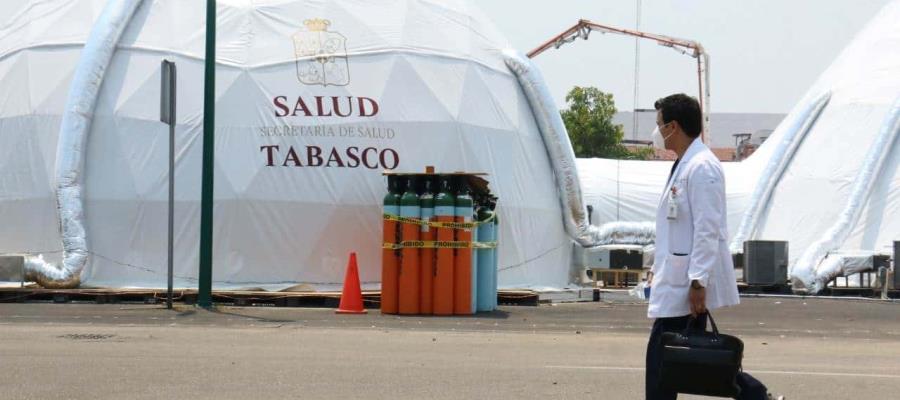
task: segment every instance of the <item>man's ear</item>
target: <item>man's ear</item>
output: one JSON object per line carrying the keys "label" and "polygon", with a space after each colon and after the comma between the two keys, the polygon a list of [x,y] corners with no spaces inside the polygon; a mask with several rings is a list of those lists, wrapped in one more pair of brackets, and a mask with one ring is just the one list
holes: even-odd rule
{"label": "man's ear", "polygon": [[685,135],[687,135],[680,125],[680,123],[676,120],[672,120],[673,126],[675,127],[676,131],[680,132]]}

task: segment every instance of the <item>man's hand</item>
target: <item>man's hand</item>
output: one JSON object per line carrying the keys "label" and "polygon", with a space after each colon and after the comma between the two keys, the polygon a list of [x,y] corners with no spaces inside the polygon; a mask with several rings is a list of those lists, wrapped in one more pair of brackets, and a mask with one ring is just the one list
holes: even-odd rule
{"label": "man's hand", "polygon": [[691,313],[695,317],[702,314],[705,314],[707,311],[705,303],[706,292],[706,288],[701,286],[695,285],[692,284],[691,288],[689,290],[689,301],[690,305]]}
{"label": "man's hand", "polygon": [[647,286],[651,286],[652,284],[653,277],[654,275],[652,271],[648,271],[647,274]]}

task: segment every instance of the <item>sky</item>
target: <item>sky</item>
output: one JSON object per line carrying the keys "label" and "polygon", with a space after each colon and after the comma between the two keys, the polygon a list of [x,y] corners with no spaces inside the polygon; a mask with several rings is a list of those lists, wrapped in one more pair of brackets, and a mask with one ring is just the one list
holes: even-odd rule
{"label": "sky", "polygon": [[[787,113],[831,62],[888,0],[641,0],[641,30],[700,42],[710,55],[711,112]],[[594,86],[613,94],[619,111],[633,110],[634,91],[635,38],[594,32],[587,41],[580,39],[559,49],[550,49],[535,58],[558,104],[563,106],[566,92],[574,86]],[[634,29],[636,21],[636,0],[476,0],[478,4],[515,48],[525,53],[584,18],[603,24]],[[647,40],[641,40],[638,108],[651,108],[656,99],[675,92],[682,92],[697,96],[696,60]]]}

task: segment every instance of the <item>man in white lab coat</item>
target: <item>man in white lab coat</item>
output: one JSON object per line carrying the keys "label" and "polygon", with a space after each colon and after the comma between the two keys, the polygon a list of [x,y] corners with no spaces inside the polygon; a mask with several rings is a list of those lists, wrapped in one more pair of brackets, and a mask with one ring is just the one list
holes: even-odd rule
{"label": "man in white lab coat", "polygon": [[[706,311],[738,304],[739,298],[733,265],[727,242],[726,200],[723,169],[718,159],[699,138],[702,128],[702,114],[698,101],[684,94],[675,94],[659,100],[655,103],[657,114],[657,127],[653,134],[654,146],[674,151],[678,156],[660,199],[656,217],[656,246],[654,262],[648,280],[651,287],[649,300],[648,315],[654,322],[648,345],[646,371],[646,396],[647,400],[676,399],[678,394],[660,390],[658,384],[661,362],[661,337],[664,332],[685,330],[692,316],[696,318],[696,328],[706,329]],[[741,374],[737,382],[742,388],[740,399],[769,399],[765,386],[747,374]]]}

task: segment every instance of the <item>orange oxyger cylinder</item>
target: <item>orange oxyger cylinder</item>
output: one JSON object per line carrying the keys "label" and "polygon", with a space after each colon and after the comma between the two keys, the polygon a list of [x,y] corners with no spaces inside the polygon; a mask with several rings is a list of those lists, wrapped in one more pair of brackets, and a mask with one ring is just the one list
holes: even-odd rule
{"label": "orange oxyger cylinder", "polygon": [[[456,250],[454,285],[454,313],[464,315],[474,314],[476,309],[474,290],[474,281],[475,275],[473,265],[473,248],[460,248]],[[472,222],[474,213],[474,203],[466,183],[461,183],[459,192],[456,198],[455,209],[455,222]],[[471,243],[473,239],[473,229],[456,229],[456,241],[465,242]]]}
{"label": "orange oxyger cylinder", "polygon": [[[452,315],[454,311],[454,249],[445,247],[436,249],[436,258],[433,291],[433,315]],[[454,215],[455,199],[449,188],[449,178],[441,178],[440,192],[435,197],[434,219],[438,222],[454,222]],[[454,241],[454,230],[450,228],[437,228],[437,241]]]}
{"label": "orange oxyger cylinder", "polygon": [[[419,248],[402,248],[399,276],[399,314],[418,314],[420,310],[420,277]],[[400,216],[417,219],[421,218],[419,202],[419,197],[416,192],[413,178],[409,177],[406,182],[406,191],[401,198],[400,205]],[[402,241],[418,241],[420,236],[420,226],[412,223],[401,223]]]}
{"label": "orange oxyger cylinder", "polygon": [[[382,254],[381,304],[381,312],[385,314],[396,314],[398,311],[398,298],[399,290],[398,286],[399,250],[387,249],[383,249]],[[396,176],[388,176],[388,192],[384,199],[384,206],[383,213],[389,215],[398,216],[400,212],[400,196]],[[383,241],[386,243],[398,243],[398,223],[394,221],[383,220]]]}
{"label": "orange oxyger cylinder", "polygon": [[[433,305],[434,295],[433,290],[436,255],[435,248],[421,248],[420,259],[420,314],[433,314]],[[424,183],[424,192],[420,197],[421,217],[424,222],[430,222],[434,214],[434,198],[432,181],[431,177],[426,177]],[[435,241],[437,237],[436,229],[425,225],[421,227],[420,236],[421,240],[426,241]]]}

